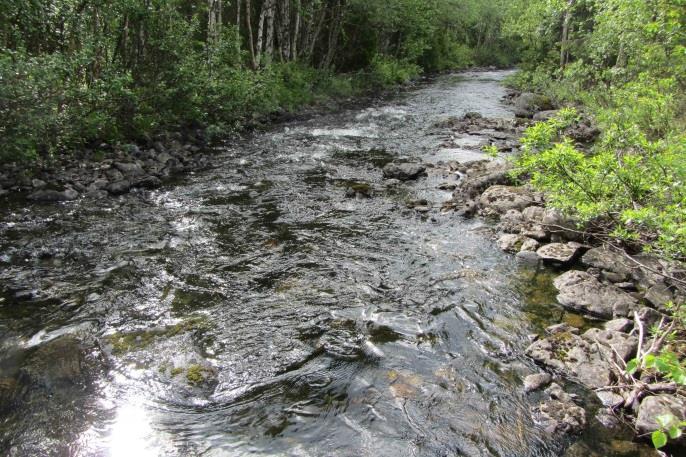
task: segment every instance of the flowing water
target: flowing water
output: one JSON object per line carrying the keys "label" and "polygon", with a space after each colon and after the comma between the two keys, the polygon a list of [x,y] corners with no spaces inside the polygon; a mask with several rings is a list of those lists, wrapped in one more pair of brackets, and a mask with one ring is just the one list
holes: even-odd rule
{"label": "flowing water", "polygon": [[[433,127],[436,122],[474,110],[491,117],[512,118],[511,110],[501,103],[503,71],[443,76],[389,101],[275,126],[272,130],[220,148],[211,169],[191,174],[163,188],[95,202],[86,199],[59,205],[36,205],[14,200],[0,211],[0,452],[7,455],[144,456],[558,456],[569,442],[536,428],[528,414],[537,397],[522,394],[522,378],[537,369],[522,355],[531,334],[564,316],[551,294],[549,274],[525,269],[495,247],[488,223],[441,213],[440,206],[451,194],[436,189],[447,177],[436,171],[415,183],[387,185],[379,168],[391,160],[470,160],[480,155],[472,149],[440,149],[445,132]],[[406,207],[407,200],[427,199],[434,208],[424,215]],[[373,193],[371,199],[345,197],[350,187]]]}

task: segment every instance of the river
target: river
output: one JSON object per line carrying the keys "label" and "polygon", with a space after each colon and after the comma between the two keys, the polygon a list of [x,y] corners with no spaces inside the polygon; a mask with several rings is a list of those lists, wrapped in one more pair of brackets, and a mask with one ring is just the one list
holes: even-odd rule
{"label": "river", "polygon": [[[467,220],[439,209],[451,193],[437,188],[447,177],[437,168],[415,183],[387,184],[379,168],[394,159],[433,163],[482,157],[473,149],[442,149],[446,134],[435,123],[473,110],[490,117],[513,118],[512,109],[502,103],[504,71],[441,76],[383,102],[284,123],[217,149],[210,169],[191,173],[160,189],[97,201],[85,199],[52,206],[11,200],[0,210],[0,452],[12,456],[44,455],[133,457],[138,456],[531,456],[561,456],[570,440],[546,434],[532,423],[529,412],[537,396],[523,394],[522,378],[538,370],[523,354],[532,334],[561,319],[579,322],[556,306],[549,273],[520,266],[494,245],[490,223],[477,219]],[[423,214],[406,207],[407,200],[428,199],[432,210]],[[613,439],[596,434],[581,437],[592,446]],[[346,198],[350,187],[362,189],[372,198]]]}

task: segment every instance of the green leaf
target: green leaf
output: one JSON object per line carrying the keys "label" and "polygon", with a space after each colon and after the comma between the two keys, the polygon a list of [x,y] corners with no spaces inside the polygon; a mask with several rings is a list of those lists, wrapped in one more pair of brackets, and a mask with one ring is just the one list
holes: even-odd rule
{"label": "green leaf", "polygon": [[658,431],[653,432],[651,436],[652,442],[655,448],[658,449],[663,447],[667,444],[668,438],[666,434],[660,430],[656,430]]}
{"label": "green leaf", "polygon": [[672,426],[668,431],[670,439],[678,439],[682,434],[682,429],[676,426]]}
{"label": "green leaf", "polygon": [[629,374],[633,375],[637,370],[639,365],[638,361],[635,357],[627,363],[626,370]]}

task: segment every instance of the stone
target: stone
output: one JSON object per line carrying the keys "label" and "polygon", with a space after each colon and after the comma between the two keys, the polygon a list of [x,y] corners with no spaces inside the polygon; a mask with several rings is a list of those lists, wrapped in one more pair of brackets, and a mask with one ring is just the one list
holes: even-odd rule
{"label": "stone", "polygon": [[581,261],[584,265],[597,268],[602,271],[612,272],[617,274],[619,280],[613,282],[622,282],[626,280],[631,276],[632,269],[627,258],[620,253],[604,248],[593,248],[586,252],[582,257]]}
{"label": "stone", "polygon": [[667,304],[674,301],[675,297],[672,288],[666,285],[656,284],[646,291],[645,295],[645,299],[656,308],[661,310],[665,310]]}
{"label": "stone", "polygon": [[499,185],[495,185],[487,189],[480,197],[479,201],[482,208],[488,210],[492,213],[503,214],[510,210],[521,210],[535,202],[535,198],[532,192],[523,187],[519,187]]}
{"label": "stone", "polygon": [[527,393],[542,389],[548,385],[552,382],[552,376],[547,373],[539,373],[535,374],[529,375],[524,379],[524,391]]}
{"label": "stone", "polygon": [[383,168],[383,174],[386,179],[397,179],[401,181],[406,181],[415,180],[426,174],[426,167],[420,164],[404,163],[400,164],[390,163]]}
{"label": "stone", "polygon": [[536,223],[538,224],[542,223],[545,216],[545,212],[546,212],[545,208],[537,206],[529,206],[522,211],[522,215],[524,219],[530,222]]}
{"label": "stone", "polygon": [[579,328],[574,327],[567,323],[562,323],[556,324],[550,326],[545,329],[546,333],[553,335],[568,332],[574,334],[579,334]]}
{"label": "stone", "polygon": [[172,156],[166,152],[162,152],[158,154],[156,158],[157,161],[162,164],[166,164],[169,160],[172,160]]}
{"label": "stone", "polygon": [[594,389],[611,385],[613,376],[609,361],[614,354],[613,347],[625,356],[635,349],[636,338],[614,332],[610,337],[603,337],[588,333],[580,336],[570,332],[560,332],[534,342],[526,349],[526,355],[538,362],[550,368],[558,370],[570,377],[574,378],[589,388]]}
{"label": "stone", "polygon": [[533,115],[533,120],[537,122],[544,121],[546,121],[556,116],[559,111],[557,110],[545,110],[537,113]]}
{"label": "stone", "polygon": [[45,181],[38,179],[33,179],[32,182],[32,187],[36,189],[41,189],[47,186],[47,184]]}
{"label": "stone", "polygon": [[136,181],[135,186],[144,188],[148,189],[152,189],[160,187],[162,183],[160,179],[154,176],[146,176]]}
{"label": "stone", "polygon": [[563,372],[567,375],[575,378],[588,387],[593,388],[603,387],[609,385],[612,379],[612,374],[606,362],[601,359],[601,354],[598,345],[592,344],[579,336],[566,331],[534,342],[526,350],[526,354],[537,362],[549,367]]}
{"label": "stone", "polygon": [[[539,249],[540,245],[540,244],[537,240],[529,238],[527,238],[524,242],[521,247],[520,252],[534,252],[534,253]],[[537,254],[536,255],[537,259],[539,258]]]}
{"label": "stone", "polygon": [[128,177],[144,175],[144,171],[140,165],[136,163],[124,163],[118,162],[113,165],[123,174]]}
{"label": "stone", "polygon": [[638,301],[633,297],[615,286],[602,284],[594,277],[587,272],[577,271],[569,271],[554,280],[554,285],[559,291],[557,298],[560,304],[568,308],[608,320],[617,317],[625,317],[638,308]]}
{"label": "stone", "polygon": [[129,191],[131,187],[130,181],[126,180],[122,180],[115,182],[111,183],[104,188],[111,194],[116,195],[124,194]]}
{"label": "stone", "polygon": [[615,408],[623,405],[625,400],[623,396],[619,394],[612,391],[597,391],[596,395],[602,404],[604,406],[608,408]]}
{"label": "stone", "polygon": [[520,233],[524,228],[524,219],[522,213],[516,209],[508,210],[508,211],[500,217],[500,221],[498,225],[498,229],[506,233],[514,233],[512,234]]}
{"label": "stone", "polygon": [[522,250],[516,255],[516,259],[520,264],[525,265],[535,266],[539,264],[540,260],[535,252],[531,251],[526,251]]}
{"label": "stone", "polygon": [[483,117],[480,113],[476,112],[467,112],[464,116],[463,118],[466,119],[471,120],[482,119]]}
{"label": "stone", "polygon": [[638,316],[645,328],[649,328],[655,325],[660,323],[664,318],[665,322],[670,318],[668,316],[652,308],[648,307],[641,307],[638,311]]}
{"label": "stone", "polygon": [[511,253],[515,253],[519,252],[522,246],[522,245],[529,239],[521,235],[513,234],[505,234],[498,239],[497,244],[501,250]]}
{"label": "stone", "polygon": [[659,395],[646,397],[641,403],[638,410],[635,427],[640,434],[648,434],[659,429],[659,425],[656,423],[655,418],[661,415],[670,414],[674,415],[679,420],[686,420],[686,400],[672,395],[663,394]]}
{"label": "stone", "polygon": [[626,332],[630,331],[633,327],[634,323],[632,320],[625,318],[619,318],[606,322],[603,327],[607,330],[619,332]]}
{"label": "stone", "polygon": [[557,434],[561,433],[570,434],[575,434],[581,432],[586,426],[586,414],[584,409],[570,402],[564,402],[557,400],[549,400],[531,409],[532,418],[536,424],[540,426],[549,434]]}
{"label": "stone", "polygon": [[592,342],[596,342],[609,349],[605,352],[606,360],[612,360],[617,355],[626,361],[635,356],[638,344],[638,337],[613,330],[603,330],[596,328],[591,328],[581,336],[585,339]]}
{"label": "stone", "polygon": [[532,118],[534,114],[542,110],[548,110],[552,108],[550,101],[546,97],[539,95],[525,92],[519,95],[514,101],[514,111],[516,117],[525,118]]}
{"label": "stone", "polygon": [[577,243],[571,242],[566,244],[558,243],[552,243],[544,246],[538,249],[537,254],[544,262],[565,265],[572,263],[578,256],[581,250],[581,246]]}
{"label": "stone", "polygon": [[522,235],[532,238],[541,242],[548,240],[550,237],[550,235],[542,225],[533,224],[524,228],[521,232]]}
{"label": "stone", "polygon": [[78,197],[78,193],[72,189],[67,189],[63,191],[49,190],[42,189],[34,192],[27,197],[30,200],[42,202],[60,202],[74,200]]}

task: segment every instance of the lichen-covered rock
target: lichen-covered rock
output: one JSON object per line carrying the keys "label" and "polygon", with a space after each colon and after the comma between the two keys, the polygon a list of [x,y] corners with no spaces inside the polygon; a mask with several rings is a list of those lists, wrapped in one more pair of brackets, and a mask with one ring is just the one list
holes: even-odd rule
{"label": "lichen-covered rock", "polygon": [[583,384],[590,388],[598,388],[610,385],[613,379],[610,361],[616,360],[617,355],[625,360],[629,359],[636,351],[637,341],[636,337],[617,332],[606,330],[593,329],[580,336],[568,331],[560,332],[534,342],[526,349],[526,354],[539,363],[562,372],[569,376],[577,379]]}
{"label": "lichen-covered rock", "polygon": [[659,426],[656,421],[656,417],[663,415],[670,414],[674,415],[679,420],[686,420],[686,400],[672,395],[663,394],[661,395],[646,397],[641,403],[639,407],[636,422],[636,428],[640,434],[647,434],[659,429]]}
{"label": "lichen-covered rock", "polygon": [[524,187],[517,187],[511,186],[497,185],[489,188],[482,194],[479,200],[482,210],[484,210],[489,214],[504,214],[510,210],[521,210],[536,202],[536,197],[533,192]]}
{"label": "lichen-covered rock", "polygon": [[593,328],[585,332],[582,337],[589,341],[594,341],[600,343],[602,348],[607,348],[608,350],[604,351],[607,360],[612,360],[614,355],[621,357],[625,361],[633,357],[636,353],[638,344],[638,340],[636,336],[631,335],[617,331],[611,330],[604,330]]}
{"label": "lichen-covered rock", "polygon": [[552,243],[544,246],[537,250],[537,254],[544,262],[563,265],[570,264],[577,258],[581,251],[582,247],[579,243],[570,242],[565,244],[559,243]]}
{"label": "lichen-covered rock", "polygon": [[549,433],[563,433],[574,434],[582,431],[586,426],[586,415],[585,410],[574,403],[572,397],[564,392],[558,384],[553,384],[545,391],[549,398],[537,406],[531,409],[532,417],[535,423],[543,428]]}
{"label": "lichen-covered rock", "polygon": [[592,343],[581,337],[568,332],[564,332],[534,342],[526,351],[527,355],[543,365],[565,372],[568,376],[576,378],[582,383],[590,388],[604,387],[610,384],[612,380],[612,374],[600,348],[600,344]]}
{"label": "lichen-covered rock", "polygon": [[587,313],[600,318],[609,319],[616,317],[626,317],[634,310],[638,308],[638,301],[633,297],[615,286],[603,284],[587,272],[577,271],[569,271],[554,280],[554,285],[559,291],[557,298],[561,305],[574,310]]}

